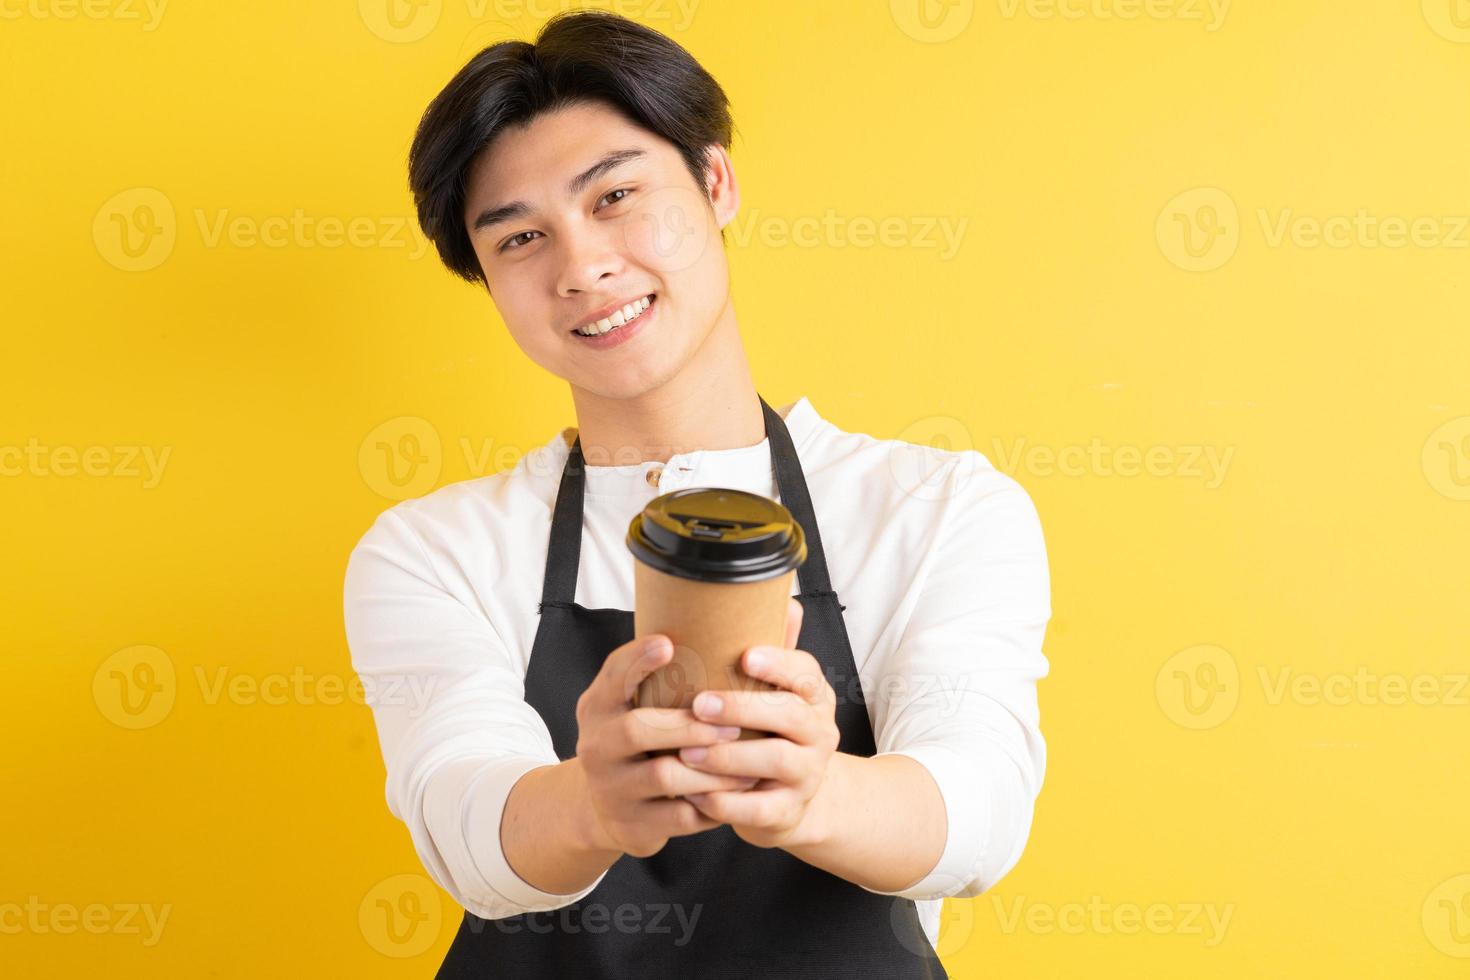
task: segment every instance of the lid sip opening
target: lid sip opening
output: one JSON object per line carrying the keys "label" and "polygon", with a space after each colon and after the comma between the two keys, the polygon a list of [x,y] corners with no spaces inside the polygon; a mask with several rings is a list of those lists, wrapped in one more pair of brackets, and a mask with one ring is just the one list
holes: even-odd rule
{"label": "lid sip opening", "polygon": [[730,583],[758,581],[779,576],[801,565],[807,559],[804,531],[787,508],[771,498],[731,488],[697,487],[673,491],[654,498],[631,520],[625,544],[637,559],[662,572],[698,581]]}

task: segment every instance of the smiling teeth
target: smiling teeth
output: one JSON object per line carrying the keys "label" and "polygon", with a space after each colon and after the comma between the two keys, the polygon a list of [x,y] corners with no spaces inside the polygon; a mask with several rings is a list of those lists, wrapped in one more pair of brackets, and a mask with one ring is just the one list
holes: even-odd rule
{"label": "smiling teeth", "polygon": [[584,336],[595,336],[607,332],[615,327],[620,326],[634,319],[651,305],[651,294],[638,301],[629,304],[605,318],[587,327],[577,329],[576,332]]}

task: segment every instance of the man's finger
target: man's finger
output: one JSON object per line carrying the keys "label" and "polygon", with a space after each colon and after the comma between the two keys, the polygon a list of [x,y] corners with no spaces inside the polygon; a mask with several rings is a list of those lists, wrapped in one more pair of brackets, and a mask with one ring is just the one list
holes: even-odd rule
{"label": "man's finger", "polygon": [[687,746],[705,746],[736,739],[740,733],[739,726],[721,726],[697,720],[690,709],[646,707],[630,710],[621,723],[621,735],[628,754],[663,749],[675,749]]}
{"label": "man's finger", "polygon": [[598,713],[608,713],[625,708],[630,704],[639,685],[644,679],[670,659],[672,655],[672,644],[668,637],[658,634],[650,634],[635,639],[615,649],[608,655],[588,691],[592,709]]}
{"label": "man's finger", "polygon": [[660,833],[667,832],[670,836],[691,834],[720,826],[720,821],[707,817],[689,802],[681,798],[670,800],[664,799],[648,801],[639,804],[640,823],[645,827],[657,828]]}
{"label": "man's finger", "polygon": [[802,745],[814,744],[819,734],[816,724],[816,714],[809,703],[791,691],[759,691],[721,690],[701,693],[694,701],[694,712],[703,720],[723,725],[732,725],[780,736]]}
{"label": "man's finger", "polygon": [[685,798],[705,816],[723,823],[755,827],[765,827],[782,815],[791,811],[796,804],[794,790],[782,787],[741,792],[714,792],[706,794],[694,794]]}
{"label": "man's finger", "polygon": [[644,799],[675,797],[691,793],[746,790],[757,782],[755,778],[700,772],[685,765],[675,756],[660,756],[633,764],[632,778]]}
{"label": "man's finger", "polygon": [[763,737],[704,747],[685,747],[680,750],[679,757],[687,766],[701,771],[725,775],[773,780],[784,783],[793,783],[801,775],[796,745],[785,738]]}
{"label": "man's finger", "polygon": [[811,704],[821,704],[835,699],[835,695],[826,679],[819,662],[809,652],[789,648],[753,647],[743,656],[742,669],[750,676],[780,689],[794,692]]}

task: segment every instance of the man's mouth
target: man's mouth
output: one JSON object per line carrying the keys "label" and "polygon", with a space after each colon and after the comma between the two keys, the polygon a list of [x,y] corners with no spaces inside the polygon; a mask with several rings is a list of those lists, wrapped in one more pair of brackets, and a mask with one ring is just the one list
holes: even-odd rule
{"label": "man's mouth", "polygon": [[635,321],[649,309],[655,300],[655,294],[649,294],[639,299],[627,304],[607,317],[581,328],[574,329],[572,333],[586,337],[594,337],[617,330],[624,325]]}

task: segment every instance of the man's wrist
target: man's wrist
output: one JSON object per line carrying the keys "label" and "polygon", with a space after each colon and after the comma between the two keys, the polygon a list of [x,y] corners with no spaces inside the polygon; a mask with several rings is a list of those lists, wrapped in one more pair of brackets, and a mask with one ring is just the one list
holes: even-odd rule
{"label": "man's wrist", "polygon": [[572,809],[576,816],[575,823],[577,834],[576,846],[590,854],[612,855],[614,860],[624,853],[607,833],[600,820],[592,803],[585,770],[580,759],[574,757],[566,762],[568,777],[574,781],[576,805]]}
{"label": "man's wrist", "polygon": [[787,850],[820,846],[829,842],[836,831],[836,821],[841,809],[837,804],[843,782],[849,774],[850,765],[863,762],[861,758],[837,752],[831,756],[818,789],[809,802],[803,818],[783,846]]}

